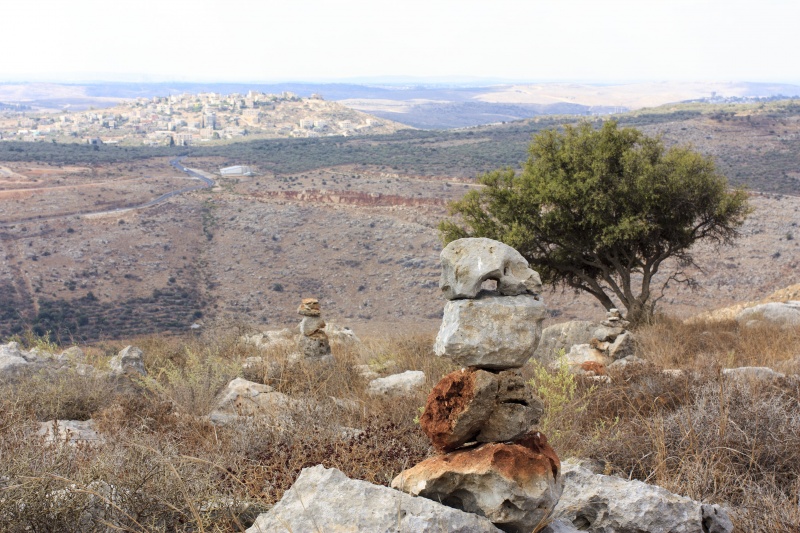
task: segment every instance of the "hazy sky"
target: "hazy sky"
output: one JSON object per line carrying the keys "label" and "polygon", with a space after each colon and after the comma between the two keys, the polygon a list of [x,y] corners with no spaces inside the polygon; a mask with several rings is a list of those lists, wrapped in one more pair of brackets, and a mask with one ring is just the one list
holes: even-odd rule
{"label": "hazy sky", "polygon": [[409,76],[429,78],[472,77],[526,81],[747,81],[800,82],[798,29],[800,0],[391,0],[3,0],[0,10],[0,81],[103,79],[221,81],[310,81],[387,76]]}

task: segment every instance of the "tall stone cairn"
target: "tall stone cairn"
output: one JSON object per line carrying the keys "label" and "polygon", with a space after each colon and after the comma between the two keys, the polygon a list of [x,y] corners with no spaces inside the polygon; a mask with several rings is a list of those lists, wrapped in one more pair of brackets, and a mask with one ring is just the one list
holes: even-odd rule
{"label": "tall stone cairn", "polygon": [[[435,355],[449,358],[464,367],[445,376],[429,394],[420,425],[440,455],[430,458],[399,474],[392,482],[392,487],[408,493],[432,499],[449,506],[486,517],[505,532],[529,533],[544,523],[558,501],[563,489],[560,461],[544,435],[532,429],[543,413],[543,405],[518,371],[532,356],[538,344],[546,309],[540,297],[541,279],[518,251],[500,242],[482,237],[455,240],[441,252],[442,270],[440,286],[447,301],[442,324],[434,346]],[[494,281],[495,289],[483,289],[487,281]]]}
{"label": "tall stone cairn", "polygon": [[302,300],[297,312],[304,317],[299,325],[300,335],[298,336],[297,347],[299,352],[305,359],[326,360],[331,358],[331,351],[329,339],[324,329],[326,324],[321,317],[321,312],[319,302],[316,298],[306,298]]}

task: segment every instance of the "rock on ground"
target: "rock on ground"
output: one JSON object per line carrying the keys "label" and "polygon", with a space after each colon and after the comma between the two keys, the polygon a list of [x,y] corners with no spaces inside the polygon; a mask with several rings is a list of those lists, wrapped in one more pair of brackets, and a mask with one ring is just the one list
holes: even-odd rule
{"label": "rock on ground", "polygon": [[509,296],[499,296],[483,293],[479,299],[448,301],[445,306],[443,320],[434,347],[435,355],[448,357],[461,366],[474,366],[480,368],[501,370],[522,367],[530,358],[536,349],[541,333],[541,325],[546,313],[544,303],[531,295]]}
{"label": "rock on ground", "polygon": [[379,533],[397,533],[404,532],[427,533],[501,533],[489,521],[482,517],[445,506],[424,498],[416,498],[396,490],[362,481],[349,479],[341,471],[317,466],[303,470],[291,488],[285,492],[283,498],[268,512],[260,515],[246,533],[310,533],[315,532],[358,533],[362,532]]}
{"label": "rock on ground", "polygon": [[60,443],[73,445],[82,444],[102,444],[106,440],[97,432],[94,420],[90,419],[85,421],[71,420],[53,420],[40,423],[37,435],[44,438],[45,443]]}
{"label": "rock on ground", "polygon": [[17,342],[11,342],[4,345],[0,345],[0,377],[7,377],[15,375],[19,371],[31,363],[32,355],[21,350]]}
{"label": "rock on ground", "polygon": [[549,326],[542,330],[541,339],[534,355],[537,360],[548,362],[558,358],[562,349],[564,354],[568,353],[573,345],[582,344],[589,344],[594,335],[595,330],[598,328],[598,324],[587,321],[570,321]]}
{"label": "rock on ground", "polygon": [[291,401],[285,394],[274,391],[271,386],[255,383],[239,377],[230,382],[220,394],[213,410],[208,417],[212,423],[221,425],[235,421],[238,417],[257,416],[275,416],[280,417],[290,405]]}
{"label": "rock on ground", "polygon": [[458,450],[443,456],[432,457],[401,473],[392,482],[392,486],[410,494],[422,496],[455,508],[486,517],[499,528],[509,533],[530,533],[543,524],[556,504],[563,488],[560,472],[560,462],[542,434],[536,433],[513,444],[497,443],[485,444],[475,448]]}
{"label": "rock on ground", "polygon": [[778,302],[772,302],[758,305],[744,309],[737,314],[736,319],[737,321],[746,325],[752,321],[756,323],[761,322],[766,322],[785,327],[796,327],[800,326],[800,301],[789,301],[784,303]]}
{"label": "rock on ground", "polygon": [[426,379],[424,372],[420,371],[413,371],[409,370],[399,374],[396,374],[381,378],[373,379],[368,386],[367,391],[370,395],[377,396],[399,396],[412,394],[419,388],[425,385]]}
{"label": "rock on ground", "polygon": [[[564,490],[553,514],[554,519],[573,526],[576,530],[604,533],[731,533],[733,526],[725,511],[718,506],[705,504],[671,493],[665,489],[635,480],[630,481],[614,476],[596,474],[574,462],[564,461],[562,469]],[[552,531],[571,531],[568,529],[556,529]]]}
{"label": "rock on ground", "polygon": [[109,366],[112,375],[134,374],[147,375],[144,365],[143,358],[144,355],[141,349],[133,346],[127,346],[109,361]]}
{"label": "rock on ground", "polygon": [[534,270],[530,269],[527,260],[515,249],[501,242],[486,238],[466,238],[453,241],[446,246],[441,253],[442,272],[439,286],[448,300],[473,298],[480,292],[482,283],[488,280],[497,280],[497,290],[501,295],[540,294],[542,289],[540,277]]}

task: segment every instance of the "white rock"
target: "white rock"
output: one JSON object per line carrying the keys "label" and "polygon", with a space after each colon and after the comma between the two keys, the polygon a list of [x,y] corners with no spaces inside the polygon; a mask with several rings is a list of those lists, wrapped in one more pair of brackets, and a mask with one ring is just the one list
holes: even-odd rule
{"label": "white rock", "polygon": [[552,516],[556,520],[571,524],[580,531],[627,533],[729,533],[734,529],[725,511],[716,505],[707,505],[670,492],[662,488],[635,480],[629,481],[618,477],[595,474],[569,460],[562,462],[562,474],[564,481],[564,490]]}
{"label": "white rock", "polygon": [[461,366],[473,366],[489,369],[502,369],[522,367],[530,358],[536,349],[541,333],[541,325],[546,313],[543,302],[530,295],[506,296],[483,295],[478,299],[448,301],[445,306],[443,320],[434,347],[435,355],[448,357]]}
{"label": "white rock", "polygon": [[297,533],[331,532],[342,533],[406,533],[502,533],[485,518],[448,507],[424,498],[412,497],[400,491],[358,480],[351,480],[338,470],[318,466],[304,469],[292,487],[284,493],[283,498],[268,512],[260,515],[246,533],[285,533],[289,531]]}
{"label": "white rock", "polygon": [[629,332],[626,332],[619,334],[609,346],[607,352],[610,357],[615,360],[626,358],[634,355],[635,351],[635,343],[633,334]]}
{"label": "white rock", "polygon": [[96,426],[94,420],[90,419],[85,421],[67,420],[54,420],[40,423],[37,435],[44,437],[46,443],[57,443],[73,445],[81,444],[101,444],[106,441],[96,430]]}
{"label": "white rock", "polygon": [[109,361],[109,367],[112,375],[132,374],[137,373],[146,377],[147,373],[144,366],[142,349],[132,346],[127,346]]}
{"label": "white rock", "polygon": [[[581,344],[579,345],[573,345],[566,356],[566,360],[569,366],[571,371],[578,373],[582,372],[581,365],[587,362],[595,362],[606,367],[613,361],[599,350],[593,348],[588,344]],[[560,362],[554,362],[551,366],[557,367]]]}
{"label": "white rock", "polygon": [[440,282],[440,288],[448,300],[467,298],[473,298],[480,292],[482,283],[488,280],[497,280],[497,290],[502,295],[539,294],[542,289],[540,277],[534,270],[530,269],[527,260],[515,249],[501,242],[485,238],[467,238],[454,241],[448,244],[441,253],[442,272]]}
{"label": "white rock", "polygon": [[24,353],[19,347],[18,343],[14,342],[9,343],[4,345],[0,345],[0,377],[4,377],[13,375],[23,368],[30,364]]}
{"label": "white rock", "polygon": [[557,359],[562,349],[564,354],[568,353],[573,345],[580,344],[589,344],[599,326],[593,322],[583,321],[570,321],[549,326],[542,331],[541,339],[534,355],[537,360],[547,362]]}
{"label": "white rock", "polygon": [[771,381],[787,377],[786,376],[767,367],[739,367],[735,368],[726,368],[721,371],[723,376],[730,379],[762,381]]}
{"label": "white rock", "polygon": [[800,301],[789,301],[784,303],[774,302],[758,305],[744,309],[737,314],[736,320],[742,324],[746,324],[751,321],[760,321],[772,323],[784,327],[796,327],[800,326]]}
{"label": "white rock", "polygon": [[424,372],[420,371],[413,371],[409,370],[399,374],[392,375],[382,378],[373,379],[368,385],[367,392],[373,396],[400,396],[413,394],[416,390],[425,385],[426,379]]}
{"label": "white rock", "polygon": [[236,378],[230,382],[220,394],[215,407],[209,416],[210,421],[215,424],[223,425],[234,421],[242,417],[264,416],[281,417],[286,414],[286,410],[293,404],[285,394],[277,392],[270,386],[249,381],[242,378]]}

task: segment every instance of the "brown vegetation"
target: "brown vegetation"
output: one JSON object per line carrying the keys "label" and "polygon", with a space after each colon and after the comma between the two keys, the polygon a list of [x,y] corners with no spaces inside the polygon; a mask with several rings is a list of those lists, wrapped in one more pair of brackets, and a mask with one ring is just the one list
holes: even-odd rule
{"label": "brown vegetation", "polygon": [[[354,477],[385,485],[400,471],[435,453],[415,421],[428,390],[454,367],[431,353],[432,337],[425,335],[369,338],[361,345],[332,344],[336,360],[332,368],[286,362],[287,348],[261,353],[238,342],[238,332],[218,333],[201,338],[144,337],[135,341],[145,352],[149,377],[130,384],[70,373],[34,377],[16,385],[3,385],[0,394],[0,513],[9,531],[103,531],[102,519],[115,522],[129,531],[240,531],[263,509],[278,500],[304,467],[321,463]],[[607,473],[640,479],[696,499],[728,506],[739,531],[797,531],[800,515],[796,502],[800,484],[800,389],[797,378],[760,381],[722,379],[721,367],[760,365],[797,373],[800,332],[770,328],[741,330],[734,322],[686,324],[667,318],[640,330],[639,356],[653,363],[633,370],[609,371],[610,385],[529,364],[522,371],[535,381],[548,409],[540,425],[561,458],[576,456],[603,462]],[[278,422],[253,420],[216,428],[203,417],[212,408],[217,392],[236,375],[267,383],[298,401],[288,419]],[[429,386],[412,397],[388,400],[369,397],[354,364],[367,364],[382,375],[409,369],[425,371]],[[35,436],[38,422],[56,419],[91,419],[95,419],[106,443],[73,447],[46,443]],[[99,366],[123,344],[106,342],[89,349],[89,361]],[[243,359],[258,354],[276,365],[242,371]],[[88,516],[101,516],[101,522],[90,522]],[[683,370],[664,374],[663,368]]]}

